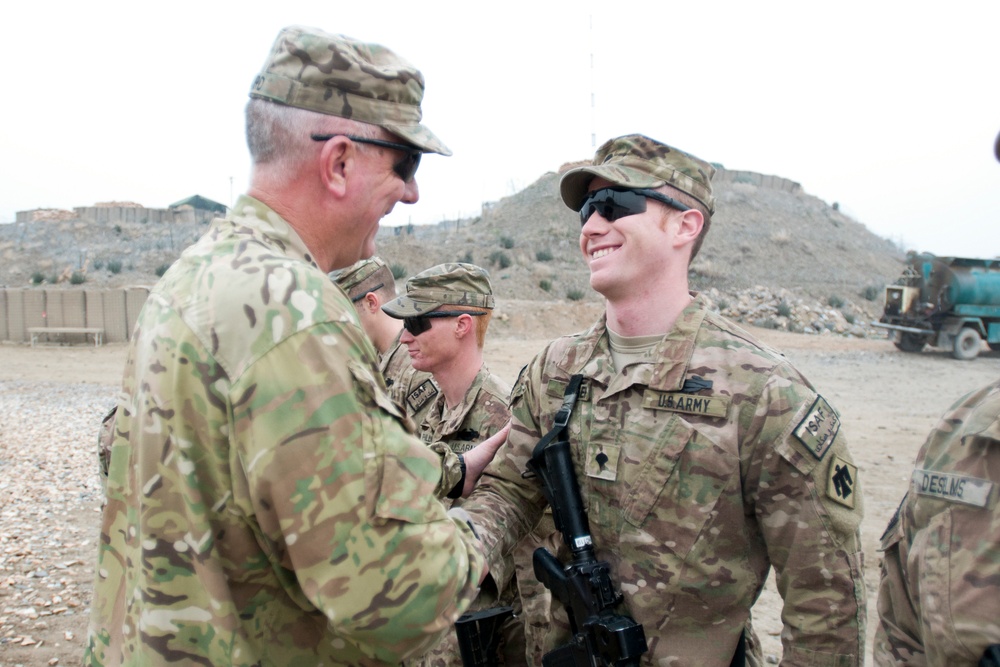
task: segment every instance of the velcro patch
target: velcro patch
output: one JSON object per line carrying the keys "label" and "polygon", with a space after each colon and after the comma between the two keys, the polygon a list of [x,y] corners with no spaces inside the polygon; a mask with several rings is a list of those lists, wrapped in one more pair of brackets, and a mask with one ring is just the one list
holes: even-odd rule
{"label": "velcro patch", "polygon": [[986,507],[993,487],[994,483],[988,480],[938,471],[915,469],[912,474],[912,483],[915,490],[919,495],[937,498],[945,501],[961,503],[978,507]]}
{"label": "velcro patch", "polygon": [[834,441],[839,431],[840,425],[839,416],[822,396],[819,395],[807,414],[794,430],[794,435],[813,455],[817,460],[821,460]]}
{"label": "velcro patch", "polygon": [[431,379],[427,379],[407,395],[406,400],[408,406],[411,412],[415,413],[420,411],[425,405],[437,395],[438,391],[437,387]]}
{"label": "velcro patch", "polygon": [[599,479],[614,481],[617,476],[617,469],[620,457],[620,445],[612,444],[606,444],[599,446],[592,443],[587,447],[587,458],[585,462],[585,472],[587,476]]}
{"label": "velcro patch", "polygon": [[827,488],[827,496],[836,502],[850,508],[854,509],[856,496],[855,489],[858,478],[858,470],[856,466],[838,456],[834,456],[828,469]]}
{"label": "velcro patch", "polygon": [[718,395],[712,396],[700,396],[682,392],[662,392],[646,390],[643,396],[643,408],[662,410],[724,418],[727,414],[731,397]]}
{"label": "velcro patch", "polygon": [[[568,382],[556,380],[551,380],[547,383],[546,390],[546,395],[558,398],[562,400],[564,397]],[[581,383],[577,396],[577,401],[588,402],[591,400],[591,380],[588,378],[584,378]]]}

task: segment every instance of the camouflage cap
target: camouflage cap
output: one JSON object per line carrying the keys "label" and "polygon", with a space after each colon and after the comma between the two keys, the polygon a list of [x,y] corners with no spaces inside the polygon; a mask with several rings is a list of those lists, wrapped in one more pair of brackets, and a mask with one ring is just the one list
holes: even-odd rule
{"label": "camouflage cap", "polygon": [[406,294],[386,303],[382,310],[394,318],[401,318],[422,315],[444,305],[469,306],[492,309],[495,305],[489,274],[485,269],[468,263],[445,263],[426,270],[409,279],[406,284]]}
{"label": "camouflage cap", "polygon": [[316,112],[350,119],[383,127],[426,152],[452,155],[451,151],[427,128],[420,124],[422,114],[420,106],[424,90],[424,79],[420,71],[390,50],[378,44],[364,43],[343,35],[332,35],[314,28],[290,26],[280,32],[262,69],[252,84],[250,96]]}
{"label": "camouflage cap", "polygon": [[352,291],[381,270],[389,270],[384,260],[379,257],[363,259],[350,266],[328,273],[329,277],[351,297],[355,296]]}
{"label": "camouflage cap", "polygon": [[642,135],[632,134],[609,140],[598,149],[593,160],[593,166],[586,166],[570,169],[561,178],[560,189],[563,202],[573,210],[579,210],[590,182],[595,177],[600,177],[618,186],[629,188],[657,188],[667,185],[689,195],[705,206],[710,215],[714,213],[715,202],[712,192],[711,180],[717,170],[712,165],[692,155]]}

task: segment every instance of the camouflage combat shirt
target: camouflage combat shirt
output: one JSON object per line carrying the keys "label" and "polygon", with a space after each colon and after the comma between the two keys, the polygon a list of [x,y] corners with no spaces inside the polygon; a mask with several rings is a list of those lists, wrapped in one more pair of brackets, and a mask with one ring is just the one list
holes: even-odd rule
{"label": "camouflage combat shirt", "polygon": [[[419,427],[421,438],[427,443],[444,442],[456,453],[464,453],[502,428],[511,419],[508,404],[510,386],[499,377],[492,374],[484,364],[476,375],[461,404],[452,409],[447,408],[443,391],[431,402]],[[507,581],[488,580],[469,610],[474,611],[507,605],[520,612],[520,604],[516,583],[512,576]],[[420,659],[408,663],[413,667],[463,667],[456,634],[450,632],[435,647]],[[525,658],[523,624],[520,618],[506,620],[501,632],[504,640],[501,650],[504,665],[526,665]],[[456,499],[453,504],[461,506],[463,499]],[[508,558],[508,574],[513,574]]]}
{"label": "camouflage combat shirt", "polygon": [[386,382],[391,398],[413,421],[417,426],[421,423],[434,400],[439,394],[439,390],[430,373],[416,370],[412,365],[412,360],[406,347],[400,343],[401,331],[387,352],[380,359],[380,369]]}
{"label": "camouflage combat shirt", "polygon": [[438,393],[426,407],[423,420],[418,422],[420,437],[427,444],[439,441],[445,442],[455,454],[465,453],[485,439],[498,431],[509,421],[510,413],[508,405],[510,386],[499,377],[492,374],[484,363],[476,375],[461,404],[452,409],[447,407],[443,391]]}
{"label": "camouflage combat shirt", "polygon": [[947,412],[919,451],[908,492],[882,538],[883,561],[878,599],[879,625],[875,637],[874,660],[878,666],[897,665],[976,665],[988,645],[1000,643],[1000,442],[1000,380],[967,395]]}
{"label": "camouflage combat shirt", "polygon": [[[772,564],[783,601],[783,665],[863,665],[866,596],[859,531],[863,511],[857,470],[850,456],[837,413],[785,359],[706,307],[699,296],[683,312],[647,362],[635,363],[614,371],[604,318],[584,333],[555,340],[527,366],[514,387],[511,399],[513,429],[466,505],[487,547],[492,576],[503,576],[504,554],[536,524],[545,504],[537,479],[521,477],[537,442],[552,426],[571,376],[581,373],[585,379],[567,430],[599,561],[608,561],[614,583],[625,596],[622,610],[643,625],[649,648],[641,664],[727,666]],[[548,649],[569,642],[556,628],[548,638]]]}
{"label": "camouflage combat shirt", "polygon": [[474,599],[484,561],[467,526],[449,518],[437,497],[442,470],[440,458],[403,427],[378,371],[376,355],[348,299],[312,261],[301,239],[278,215],[256,200],[242,196],[227,219],[214,221],[207,234],[181,256],[148,297],[132,336],[115,426],[85,663],[89,664],[336,665],[395,664],[435,643]]}

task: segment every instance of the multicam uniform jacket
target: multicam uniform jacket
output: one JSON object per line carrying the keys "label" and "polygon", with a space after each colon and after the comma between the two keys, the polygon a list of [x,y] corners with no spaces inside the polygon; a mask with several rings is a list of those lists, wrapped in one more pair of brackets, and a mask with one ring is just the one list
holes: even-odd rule
{"label": "multicam uniform jacket", "polygon": [[[444,442],[456,453],[465,453],[484,439],[500,430],[510,419],[508,403],[511,387],[500,378],[491,374],[484,363],[461,403],[453,409],[447,409],[444,393],[440,393],[430,404],[419,427],[421,438],[427,443]],[[496,586],[485,585],[469,610],[478,610],[507,605],[513,607],[519,614],[520,606],[516,581],[511,577],[496,582]],[[502,629],[504,642],[502,649],[503,665],[526,665],[525,658],[523,624],[520,618],[507,620]],[[419,661],[413,661],[412,666],[431,667],[463,667],[456,636],[452,633],[448,635]],[[462,505],[462,499],[457,499],[454,505]],[[508,567],[508,576],[514,572]]]}
{"label": "multicam uniform jacket", "polygon": [[948,411],[920,450],[907,494],[882,538],[883,562],[878,601],[879,624],[875,639],[874,660],[876,665],[948,666],[977,665],[987,645],[1000,644],[1000,381],[966,395]]}
{"label": "multicam uniform jacket", "polygon": [[387,385],[390,396],[396,405],[402,408],[417,426],[422,422],[434,400],[439,394],[439,389],[429,373],[413,369],[411,358],[406,347],[401,344],[399,334],[390,348],[381,358],[379,366]]}
{"label": "multicam uniform jacket", "polygon": [[215,221],[204,237],[185,252],[151,293],[133,333],[115,427],[96,573],[86,664],[367,665],[395,663],[432,645],[474,599],[483,563],[468,527],[449,518],[438,499],[442,460],[403,427],[379,374],[374,351],[346,297],[312,261],[302,241],[278,215],[256,200],[241,196],[229,218]]}
{"label": "multicam uniform jacket", "polygon": [[[604,319],[585,333],[553,341],[522,373],[511,395],[513,430],[465,506],[488,548],[492,575],[503,576],[503,555],[534,525],[546,505],[537,480],[521,477],[535,444],[551,428],[570,377],[581,373],[585,380],[567,428],[598,559],[609,562],[612,578],[625,596],[623,611],[643,625],[649,648],[641,663],[651,665],[728,666],[750,611],[773,564],[784,603],[783,665],[862,665],[866,601],[859,534],[862,511],[858,472],[848,452],[837,413],[787,361],[717,314],[713,314],[700,296],[686,308],[648,361],[614,370]],[[568,635],[551,633],[548,648],[568,643]]]}

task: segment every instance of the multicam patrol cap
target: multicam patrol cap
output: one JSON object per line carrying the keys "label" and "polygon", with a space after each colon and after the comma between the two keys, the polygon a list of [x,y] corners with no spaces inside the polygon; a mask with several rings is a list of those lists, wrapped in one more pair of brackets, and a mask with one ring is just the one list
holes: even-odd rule
{"label": "multicam patrol cap", "polygon": [[374,291],[375,280],[370,280],[377,274],[382,274],[380,281],[393,280],[391,271],[384,260],[377,256],[361,260],[345,268],[334,271],[327,275],[352,298],[368,291]]}
{"label": "multicam patrol cap", "polygon": [[571,169],[562,176],[560,183],[561,196],[565,204],[574,210],[578,210],[586,194],[589,183],[595,177],[600,177],[618,186],[635,189],[642,188],[657,188],[668,185],[689,195],[705,206],[710,214],[714,214],[715,201],[712,193],[711,180],[717,170],[712,165],[692,155],[643,135],[633,134],[609,140],[599,147],[593,159],[593,166],[584,166]]}
{"label": "multicam patrol cap", "polygon": [[445,263],[426,270],[409,279],[406,284],[406,294],[398,297],[383,306],[383,311],[397,319],[422,315],[445,305],[468,306],[493,309],[495,305],[489,274],[485,269],[468,263]]}
{"label": "multicam patrol cap", "polygon": [[424,151],[448,155],[453,153],[427,128],[420,124],[422,114],[420,106],[424,90],[424,78],[419,70],[387,48],[377,44],[364,43],[346,36],[329,34],[314,28],[290,26],[280,32],[260,72],[255,78],[250,91],[250,96],[316,112],[350,119],[383,127]]}

